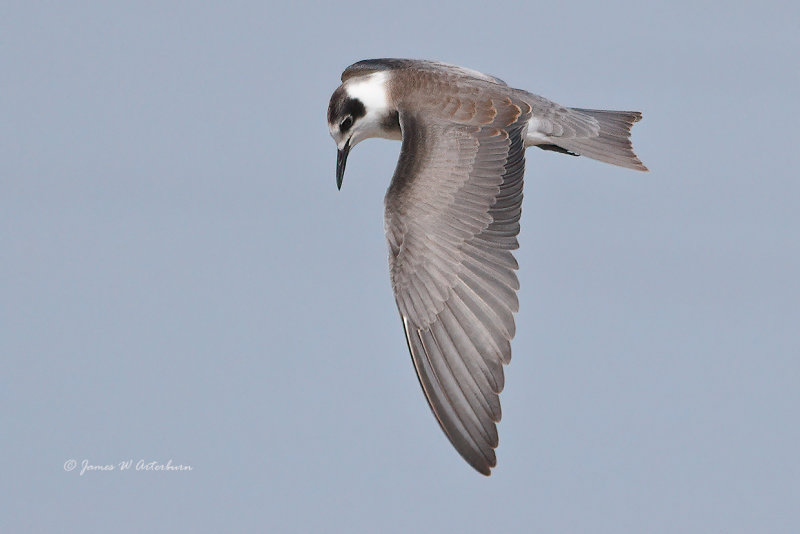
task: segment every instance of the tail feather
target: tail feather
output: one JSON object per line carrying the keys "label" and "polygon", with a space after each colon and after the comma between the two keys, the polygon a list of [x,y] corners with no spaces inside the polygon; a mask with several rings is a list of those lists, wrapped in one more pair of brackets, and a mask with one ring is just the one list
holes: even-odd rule
{"label": "tail feather", "polygon": [[630,138],[632,125],[643,117],[640,112],[625,111],[596,110],[576,108],[570,108],[570,110],[590,117],[596,120],[599,126],[599,135],[592,137],[568,137],[552,138],[557,145],[568,151],[594,159],[620,166],[642,171],[648,170],[634,153]]}

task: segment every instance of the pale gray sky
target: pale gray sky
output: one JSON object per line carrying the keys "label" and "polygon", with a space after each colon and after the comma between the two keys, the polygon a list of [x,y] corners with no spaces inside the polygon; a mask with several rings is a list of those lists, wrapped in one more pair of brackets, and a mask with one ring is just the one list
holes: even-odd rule
{"label": "pale gray sky", "polygon": [[[157,2],[6,3],[0,10],[0,419],[2,532],[566,532],[619,533],[797,532],[800,524],[800,273],[798,146],[800,10],[797,3],[610,2],[489,4],[467,0],[456,2],[233,3]],[[430,413],[413,372],[389,284],[381,204],[399,152],[399,142],[367,141],[352,151],[342,192],[335,190],[335,147],[326,130],[325,109],[343,68],[358,59],[389,56],[437,59],[481,70],[564,104],[578,107],[641,110],[645,118],[633,129],[636,151],[652,172],[643,174],[580,158],[529,150],[520,251],[521,308],[504,392],[498,467],[489,479],[476,474],[452,449]],[[113,471],[80,473],[80,462],[115,464],[128,459],[192,465],[192,472]]]}

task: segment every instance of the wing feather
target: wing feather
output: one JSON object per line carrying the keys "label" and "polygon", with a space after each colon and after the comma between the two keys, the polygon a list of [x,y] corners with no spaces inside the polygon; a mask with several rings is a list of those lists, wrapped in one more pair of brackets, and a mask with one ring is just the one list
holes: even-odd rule
{"label": "wing feather", "polygon": [[[488,475],[497,462],[494,451],[498,443],[496,423],[502,418],[499,396],[504,384],[503,365],[511,360],[510,341],[515,333],[514,313],[518,310],[516,261],[510,251],[518,247],[524,167],[524,139],[532,107],[489,89],[497,85],[488,84],[476,91],[474,83],[442,97],[445,88],[436,86],[436,77],[417,74],[415,85],[426,92],[416,91],[415,112],[400,110],[399,117],[403,138],[400,160],[386,197],[386,231],[390,249],[391,280],[417,374],[429,404],[445,434],[463,458],[479,472]],[[439,94],[425,101],[424,94]]]}
{"label": "wing feather", "polygon": [[486,475],[490,473],[490,464],[477,445],[457,415],[454,407],[447,395],[440,381],[436,376],[419,332],[409,332],[406,327],[407,339],[419,380],[431,408],[448,437],[459,452],[463,450],[462,456],[479,471]]}

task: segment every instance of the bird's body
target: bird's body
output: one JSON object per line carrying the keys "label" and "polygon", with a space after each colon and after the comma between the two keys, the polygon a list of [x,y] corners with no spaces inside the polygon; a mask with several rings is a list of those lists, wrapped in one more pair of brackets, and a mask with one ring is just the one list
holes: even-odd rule
{"label": "bird's body", "polygon": [[510,342],[515,332],[514,314],[518,309],[516,263],[511,251],[517,248],[526,147],[531,146],[595,159],[639,170],[646,170],[632,150],[629,138],[631,125],[642,117],[639,113],[568,108],[522,90],[511,88],[497,78],[456,66],[417,60],[382,59],[361,61],[344,70],[341,86],[333,93],[328,110],[329,129],[338,146],[337,183],[340,187],[347,155],[354,145],[370,136],[403,140],[399,160],[385,199],[385,219],[391,281],[417,375],[430,406],[447,437],[468,463],[486,476],[496,464],[494,449],[498,443],[496,424],[501,418],[499,395],[504,383],[503,365],[511,360]]}

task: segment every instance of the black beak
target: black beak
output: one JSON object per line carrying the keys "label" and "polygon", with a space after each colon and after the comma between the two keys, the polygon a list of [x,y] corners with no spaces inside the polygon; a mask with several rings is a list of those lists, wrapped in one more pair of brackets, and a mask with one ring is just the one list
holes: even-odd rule
{"label": "black beak", "polygon": [[349,138],[345,145],[342,149],[338,150],[337,156],[336,179],[337,187],[340,191],[342,185],[345,168],[347,159],[350,149],[350,141]]}

